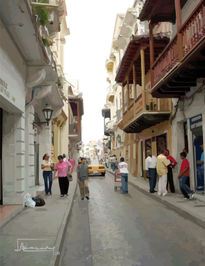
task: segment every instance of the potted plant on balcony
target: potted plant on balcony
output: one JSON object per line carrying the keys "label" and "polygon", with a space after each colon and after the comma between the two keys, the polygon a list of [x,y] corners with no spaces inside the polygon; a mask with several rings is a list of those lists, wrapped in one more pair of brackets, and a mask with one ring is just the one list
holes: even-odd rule
{"label": "potted plant on balcony", "polygon": [[[36,18],[36,22],[43,26],[47,25],[49,22],[49,14],[46,6],[42,6],[38,5],[40,6],[35,5],[34,7],[33,5],[33,13],[35,14]],[[48,1],[46,0],[40,0],[39,3],[48,3]]]}

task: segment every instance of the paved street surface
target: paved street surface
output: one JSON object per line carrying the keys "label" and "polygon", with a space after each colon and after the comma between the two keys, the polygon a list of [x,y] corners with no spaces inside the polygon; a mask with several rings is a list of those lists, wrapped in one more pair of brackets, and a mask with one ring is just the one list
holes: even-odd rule
{"label": "paved street surface", "polygon": [[61,265],[78,266],[145,266],[167,266],[171,265],[176,266],[205,266],[205,230],[180,216],[160,203],[152,199],[130,186],[128,195],[123,195],[118,192],[114,192],[113,185],[113,178],[108,174],[106,178],[98,177],[91,177],[89,184],[91,195],[90,201],[81,201],[78,193],[75,199],[71,217],[65,239]]}

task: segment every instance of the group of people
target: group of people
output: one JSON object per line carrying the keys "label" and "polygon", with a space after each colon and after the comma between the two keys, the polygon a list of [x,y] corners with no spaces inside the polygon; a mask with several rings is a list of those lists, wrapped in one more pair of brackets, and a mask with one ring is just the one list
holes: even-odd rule
{"label": "group of people", "polygon": [[[43,176],[45,188],[45,195],[52,195],[52,188],[53,178],[57,177],[58,179],[60,191],[60,197],[68,196],[69,184],[69,183],[72,179],[72,174],[74,170],[75,163],[75,159],[71,157],[68,161],[65,154],[61,155],[58,156],[58,163],[54,164],[50,159],[50,156],[46,153],[43,157],[43,161],[41,167],[43,171]],[[77,182],[78,182],[82,201],[86,197],[88,201],[89,199],[89,191],[87,182],[88,180],[88,166],[86,163],[86,159],[84,158],[80,158],[80,159],[77,166]],[[53,172],[54,170],[54,174],[53,176]]]}
{"label": "group of people", "polygon": [[[41,165],[41,169],[43,170],[43,176],[45,188],[45,194],[48,195],[52,195],[52,190],[53,176],[57,177],[59,182],[60,193],[60,197],[68,196],[69,184],[69,180],[71,180],[67,177],[71,176],[74,169],[75,161],[72,157],[68,162],[65,154],[61,155],[58,156],[58,163],[54,164],[51,160],[49,155],[46,152],[43,157],[43,161]],[[53,175],[53,171],[54,171],[54,175]]]}
{"label": "group of people", "polygon": [[[158,157],[155,157],[150,150],[147,153],[147,157],[145,161],[146,175],[149,180],[150,189],[150,193],[156,193],[155,188],[157,180],[158,175],[158,196],[166,196],[168,192],[175,193],[175,189],[173,179],[173,174],[172,170],[177,164],[176,160],[171,156],[168,149],[164,149]],[[185,199],[189,199],[194,197],[194,192],[190,188],[190,167],[189,162],[187,158],[187,152],[185,148],[180,154],[181,161],[182,159],[180,170],[178,176],[180,189]]]}

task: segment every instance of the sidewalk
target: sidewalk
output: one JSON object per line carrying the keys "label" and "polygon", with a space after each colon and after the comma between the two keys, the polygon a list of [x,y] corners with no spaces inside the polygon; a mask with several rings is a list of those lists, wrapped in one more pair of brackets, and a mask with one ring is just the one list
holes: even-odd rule
{"label": "sidewalk", "polygon": [[[24,208],[16,217],[9,221],[5,225],[0,228],[0,265],[19,265],[24,266],[33,265],[31,266],[40,265],[44,266],[49,265],[58,265],[59,257],[62,247],[64,233],[66,228],[72,205],[76,189],[77,182],[76,181],[76,175],[73,173],[73,180],[70,184],[69,193],[69,197],[60,198],[58,179],[54,179],[52,191],[53,195],[45,197],[46,205],[42,207],[30,208]],[[17,246],[17,239],[24,239],[19,241]],[[29,250],[29,248],[33,247],[35,248],[33,250]],[[22,248],[21,252],[14,249],[19,249]]]}
{"label": "sidewalk", "polygon": [[[177,193],[171,194],[173,193],[168,193],[165,197],[161,197],[156,194],[158,193],[149,193],[149,184],[147,180],[143,178],[137,178],[130,175],[129,176],[128,182],[137,189],[151,198],[160,202],[184,217],[184,218],[189,219],[204,228],[205,228],[205,196],[197,195],[196,194],[196,199],[192,200],[185,200],[181,194]],[[115,173],[111,170],[106,170],[110,173],[113,174]]]}

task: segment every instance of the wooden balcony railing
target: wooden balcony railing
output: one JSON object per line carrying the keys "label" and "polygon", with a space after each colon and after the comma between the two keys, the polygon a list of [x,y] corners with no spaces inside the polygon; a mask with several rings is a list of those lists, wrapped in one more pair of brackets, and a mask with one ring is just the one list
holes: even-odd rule
{"label": "wooden balcony railing", "polygon": [[171,100],[167,98],[160,98],[162,99],[157,98],[153,98],[150,92],[146,92],[145,95],[145,102],[146,106],[145,107],[146,111],[150,112],[171,112]]}
{"label": "wooden balcony railing", "polygon": [[183,47],[183,56],[186,56],[201,40],[205,38],[205,5],[204,1],[198,5],[196,9],[195,9],[187,20],[184,24],[181,30]]}
{"label": "wooden balcony railing", "polygon": [[[179,33],[174,38],[165,48],[158,58],[157,58],[152,67],[153,74],[154,78],[153,83],[154,81],[153,87],[157,83],[164,77],[176,66],[178,62],[183,61],[186,56],[203,40],[205,39],[205,3],[201,0],[200,4],[196,8],[191,14],[187,20],[183,25]],[[179,46],[181,42],[183,54],[181,59],[179,57],[180,46]],[[182,38],[182,41],[181,41],[177,38]]]}
{"label": "wooden balcony railing", "polygon": [[179,61],[179,50],[177,44],[177,36],[175,36],[175,38],[166,46],[164,50],[161,54],[157,59],[154,64],[152,70],[153,70],[154,78],[154,85],[161,80],[161,78],[165,76]]}
{"label": "wooden balcony railing", "polygon": [[152,114],[152,113],[169,112],[167,113],[171,112],[171,100],[169,99],[161,99],[153,98],[150,92],[144,92],[137,98],[133,104],[131,104],[127,111],[123,114],[123,119],[121,122],[122,127],[124,127],[128,125],[130,123],[136,118],[140,116],[140,114],[143,114],[144,112]]}

